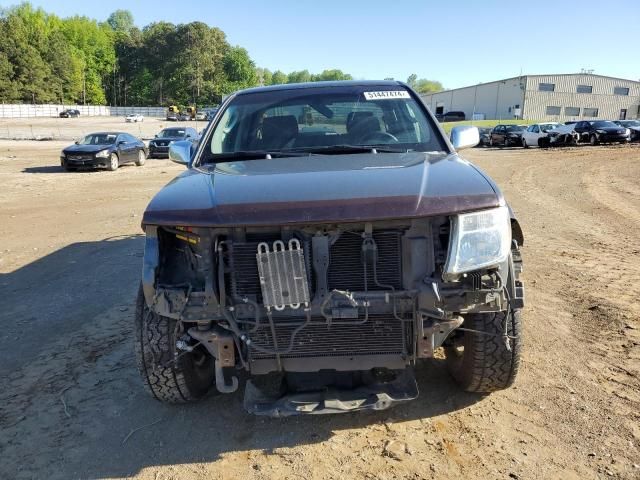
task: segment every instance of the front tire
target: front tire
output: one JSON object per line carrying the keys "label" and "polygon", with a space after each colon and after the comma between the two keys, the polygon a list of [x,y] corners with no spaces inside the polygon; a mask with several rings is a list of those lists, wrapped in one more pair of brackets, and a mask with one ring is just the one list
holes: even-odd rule
{"label": "front tire", "polygon": [[144,150],[143,151],[142,149],[138,151],[138,157],[135,163],[137,167],[138,166],[142,166],[145,164],[146,160],[146,156]]}
{"label": "front tire", "polygon": [[214,360],[202,346],[196,347],[193,351],[188,353],[176,350],[176,320],[160,316],[150,310],[145,301],[141,287],[137,299],[135,318],[135,350],[138,369],[142,377],[145,388],[157,400],[168,403],[177,404],[196,401],[204,396],[213,384],[215,379]]}
{"label": "front tire", "polygon": [[594,146],[599,144],[599,142],[597,136],[594,134],[592,134],[589,139],[590,145]]}
{"label": "front tire", "polygon": [[[522,342],[522,328],[521,313],[518,309],[507,317],[507,312],[478,313],[465,316],[463,327],[484,332],[489,335],[466,331],[458,332],[459,337],[454,337],[450,343],[445,349],[447,365],[451,374],[459,385],[465,390],[470,392],[487,393],[507,388],[512,385],[516,378],[519,367]],[[515,338],[508,340],[510,344],[510,351],[506,346],[504,338],[504,324],[507,320],[507,331],[508,335]]]}
{"label": "front tire", "polygon": [[529,147],[529,146],[525,138],[523,138],[522,141],[522,146],[526,149],[530,148]]}
{"label": "front tire", "polygon": [[107,167],[109,171],[115,171],[118,169],[119,165],[119,159],[117,154],[113,152],[110,156],[108,167]]}

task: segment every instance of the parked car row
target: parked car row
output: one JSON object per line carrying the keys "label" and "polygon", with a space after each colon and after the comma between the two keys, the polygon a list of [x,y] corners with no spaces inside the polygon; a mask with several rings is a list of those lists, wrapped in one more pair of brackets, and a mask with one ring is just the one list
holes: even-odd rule
{"label": "parked car row", "polygon": [[121,164],[134,163],[138,166],[144,165],[147,158],[161,157],[168,158],[169,147],[172,142],[185,140],[189,141],[195,146],[199,140],[200,135],[194,128],[177,126],[163,129],[150,141],[148,146],[140,139],[126,132],[98,132],[89,134],[77,141],[72,145],[63,149],[60,155],[60,164],[66,171],[73,171],[83,168],[105,168],[112,171],[117,170]]}
{"label": "parked car row", "polygon": [[529,148],[533,146],[544,147],[576,145],[582,143],[588,143],[592,145],[603,143],[623,143],[640,141],[640,120],[621,120],[617,121],[599,120],[586,121],[568,121],[563,124],[556,122],[545,122],[528,125],[499,124],[492,128],[479,128],[480,142],[478,146],[519,147]]}

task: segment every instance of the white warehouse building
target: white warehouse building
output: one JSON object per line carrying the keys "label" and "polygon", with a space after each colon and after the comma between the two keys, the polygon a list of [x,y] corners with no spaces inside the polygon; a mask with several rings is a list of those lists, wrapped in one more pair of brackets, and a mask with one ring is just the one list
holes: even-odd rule
{"label": "white warehouse building", "polygon": [[578,74],[525,75],[421,96],[434,114],[461,111],[465,113],[466,119],[493,119],[497,120],[516,119],[558,121],[585,119],[640,119],[640,81],[636,81],[585,73]]}

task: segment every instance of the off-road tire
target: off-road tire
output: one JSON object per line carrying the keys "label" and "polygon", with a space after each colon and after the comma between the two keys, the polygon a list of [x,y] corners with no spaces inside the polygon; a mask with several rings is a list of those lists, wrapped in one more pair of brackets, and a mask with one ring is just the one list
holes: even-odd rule
{"label": "off-road tire", "polygon": [[138,156],[135,162],[135,165],[138,166],[143,166],[145,163],[147,158],[145,153],[144,150],[140,149],[138,152]]}
{"label": "off-road tire", "polygon": [[[214,359],[202,352],[186,353],[178,351],[179,356],[176,361],[176,340],[175,336],[176,320],[160,316],[150,310],[146,303],[140,287],[136,304],[135,319],[135,349],[137,365],[147,391],[158,400],[168,403],[177,404],[196,401],[206,394],[214,383],[215,378],[214,367]],[[197,358],[204,359],[202,363],[198,365]]]}
{"label": "off-road tire", "polygon": [[509,315],[507,329],[508,335],[515,337],[509,340],[511,351],[508,350],[503,337],[504,331],[504,322],[508,312],[497,312],[466,315],[463,327],[488,333],[488,335],[465,331],[461,340],[461,345],[465,348],[461,354],[455,350],[454,345],[445,346],[446,361],[451,374],[459,385],[466,391],[487,393],[507,388],[512,385],[516,377],[519,367],[522,344],[522,331],[521,312],[517,310]]}

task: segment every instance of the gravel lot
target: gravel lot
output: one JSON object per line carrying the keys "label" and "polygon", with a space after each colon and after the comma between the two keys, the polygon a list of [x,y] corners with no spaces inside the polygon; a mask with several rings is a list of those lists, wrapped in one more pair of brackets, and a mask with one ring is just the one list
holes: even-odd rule
{"label": "gravel lot", "polygon": [[[144,167],[125,166],[114,172],[62,172],[57,155],[66,142],[0,141],[0,302],[0,478],[86,478],[189,479],[199,478],[286,479],[556,478],[560,479],[640,478],[640,146],[585,147],[562,150],[472,149],[464,155],[481,166],[498,182],[520,218],[525,236],[524,256],[527,291],[524,359],[516,387],[484,397],[459,392],[439,359],[419,367],[421,398],[407,405],[377,413],[267,419],[244,414],[241,393],[208,399],[196,405],[173,407],[160,404],[145,393],[133,362],[132,316],[142,256],[141,213],[153,194],[183,169],[165,160],[149,160]],[[151,137],[164,123],[150,119],[142,124],[126,124],[120,119],[42,119],[41,128],[62,123],[59,137],[72,137],[92,130],[121,129]],[[0,127],[25,131],[32,120],[2,121]]]}

